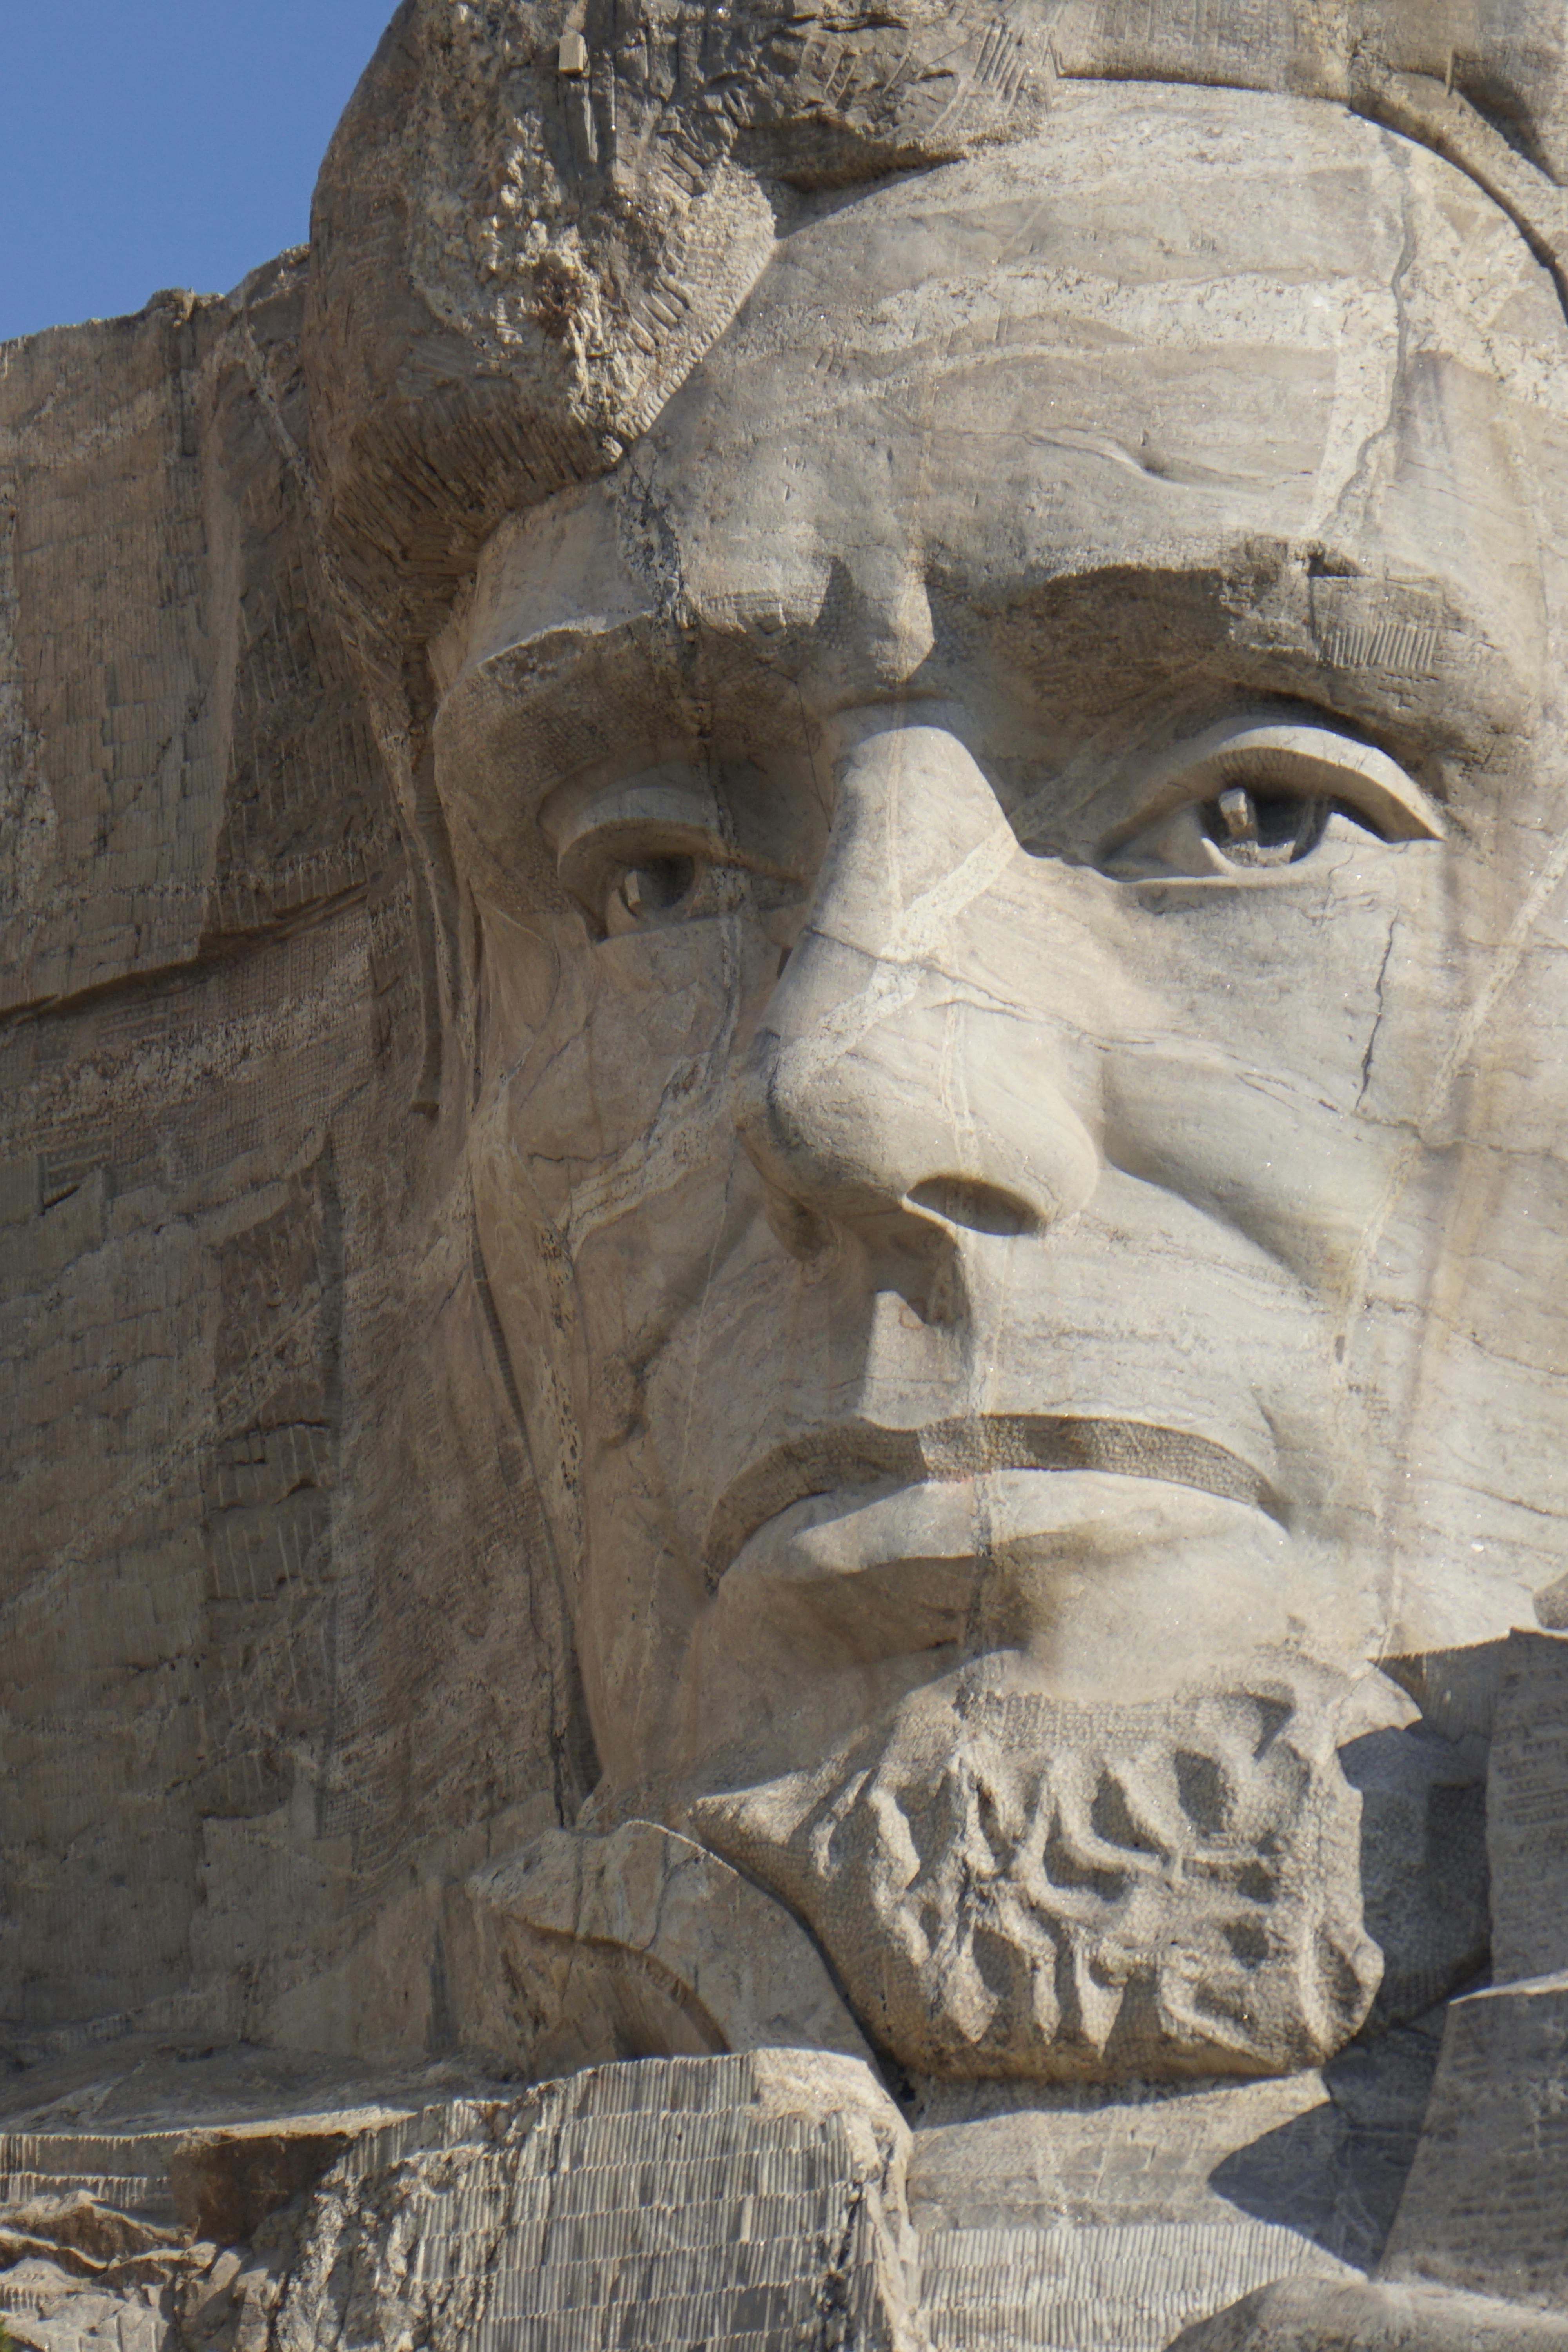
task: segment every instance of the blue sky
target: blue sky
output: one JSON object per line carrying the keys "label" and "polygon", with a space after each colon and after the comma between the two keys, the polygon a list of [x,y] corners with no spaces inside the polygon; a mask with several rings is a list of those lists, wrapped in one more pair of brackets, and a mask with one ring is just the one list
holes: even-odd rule
{"label": "blue sky", "polygon": [[61,321],[137,310],[161,287],[226,291],[258,262],[307,235],[310,187],[331,131],[395,6],[395,0],[0,0],[0,340]]}

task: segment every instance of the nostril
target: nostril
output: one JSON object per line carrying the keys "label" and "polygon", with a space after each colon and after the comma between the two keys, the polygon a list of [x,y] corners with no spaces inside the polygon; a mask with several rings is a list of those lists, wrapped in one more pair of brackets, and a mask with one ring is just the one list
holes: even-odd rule
{"label": "nostril", "polygon": [[906,1197],[910,1206],[925,1210],[946,1223],[969,1231],[1002,1236],[1014,1236],[1036,1230],[1041,1221],[1037,1212],[1017,1195],[1003,1188],[978,1180],[944,1176],[929,1178],[913,1187]]}

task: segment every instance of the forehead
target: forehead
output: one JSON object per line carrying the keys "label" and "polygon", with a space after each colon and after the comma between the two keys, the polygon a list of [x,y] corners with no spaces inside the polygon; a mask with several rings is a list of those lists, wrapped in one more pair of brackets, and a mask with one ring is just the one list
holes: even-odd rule
{"label": "forehead", "polygon": [[895,645],[912,576],[999,613],[1094,577],[1234,581],[1264,548],[1302,551],[1330,634],[1349,642],[1368,626],[1345,580],[1395,583],[1413,640],[1459,617],[1518,674],[1540,672],[1544,553],[1534,479],[1544,447],[1560,479],[1554,415],[1563,323],[1549,282],[1505,217],[1470,181],[1426,152],[1327,105],[1235,93],[1102,85],[1069,92],[1043,139],[805,209],[735,322],[609,483],[563,499],[498,535],[486,554],[465,636],[448,669],[581,623],[675,609],[687,625],[759,638],[823,624]]}

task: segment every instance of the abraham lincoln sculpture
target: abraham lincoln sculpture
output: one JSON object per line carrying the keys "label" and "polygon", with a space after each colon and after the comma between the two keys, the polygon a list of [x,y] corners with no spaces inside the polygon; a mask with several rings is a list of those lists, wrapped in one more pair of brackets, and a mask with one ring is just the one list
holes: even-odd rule
{"label": "abraham lincoln sculpture", "polygon": [[[15,484],[0,514],[9,1133],[1,1173],[20,1544],[6,1591],[13,1819],[1,1934],[19,2133],[83,2114],[173,2130],[169,2067],[206,2066],[203,2181],[238,2119],[298,2152],[330,2108],[397,2109],[392,2143],[350,2132],[221,2230],[194,2189],[196,2242],[252,2247],[234,2318],[280,2345],[389,2341],[648,2342],[1121,2346],[1518,2345],[1568,2341],[1567,2167],[1543,2116],[1568,2095],[1568,1448],[1563,1447],[1568,775],[1568,16],[1557,6],[1062,5],[1005,14],[405,2],[328,152],[309,246],[216,300],[13,346],[0,394]],[[668,2226],[571,2201],[623,2137],[643,2164],[730,2164],[720,2188],[668,2189]],[[842,2189],[842,2238],[765,2205],[773,2132]],[[431,2184],[458,2148],[516,2273],[472,2265]],[[205,2270],[174,2251],[159,2320],[191,2342]],[[237,2050],[273,2073],[238,2098]]]}

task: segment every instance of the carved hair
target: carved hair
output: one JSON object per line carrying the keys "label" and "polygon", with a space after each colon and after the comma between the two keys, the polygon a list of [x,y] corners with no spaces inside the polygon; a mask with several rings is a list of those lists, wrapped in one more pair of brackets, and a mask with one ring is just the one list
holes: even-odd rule
{"label": "carved hair", "polygon": [[1061,81],[1103,78],[1226,86],[1334,100],[1431,147],[1484,186],[1563,282],[1568,260],[1568,6],[1546,0],[1231,0],[1221,9],[1173,0],[930,0],[900,9],[859,0],[404,0],[338,130],[317,186],[304,354],[323,520],[340,574],[381,646],[422,646],[500,518],[614,465],[726,327],[766,265],[794,193],[929,167],[1042,130]]}

